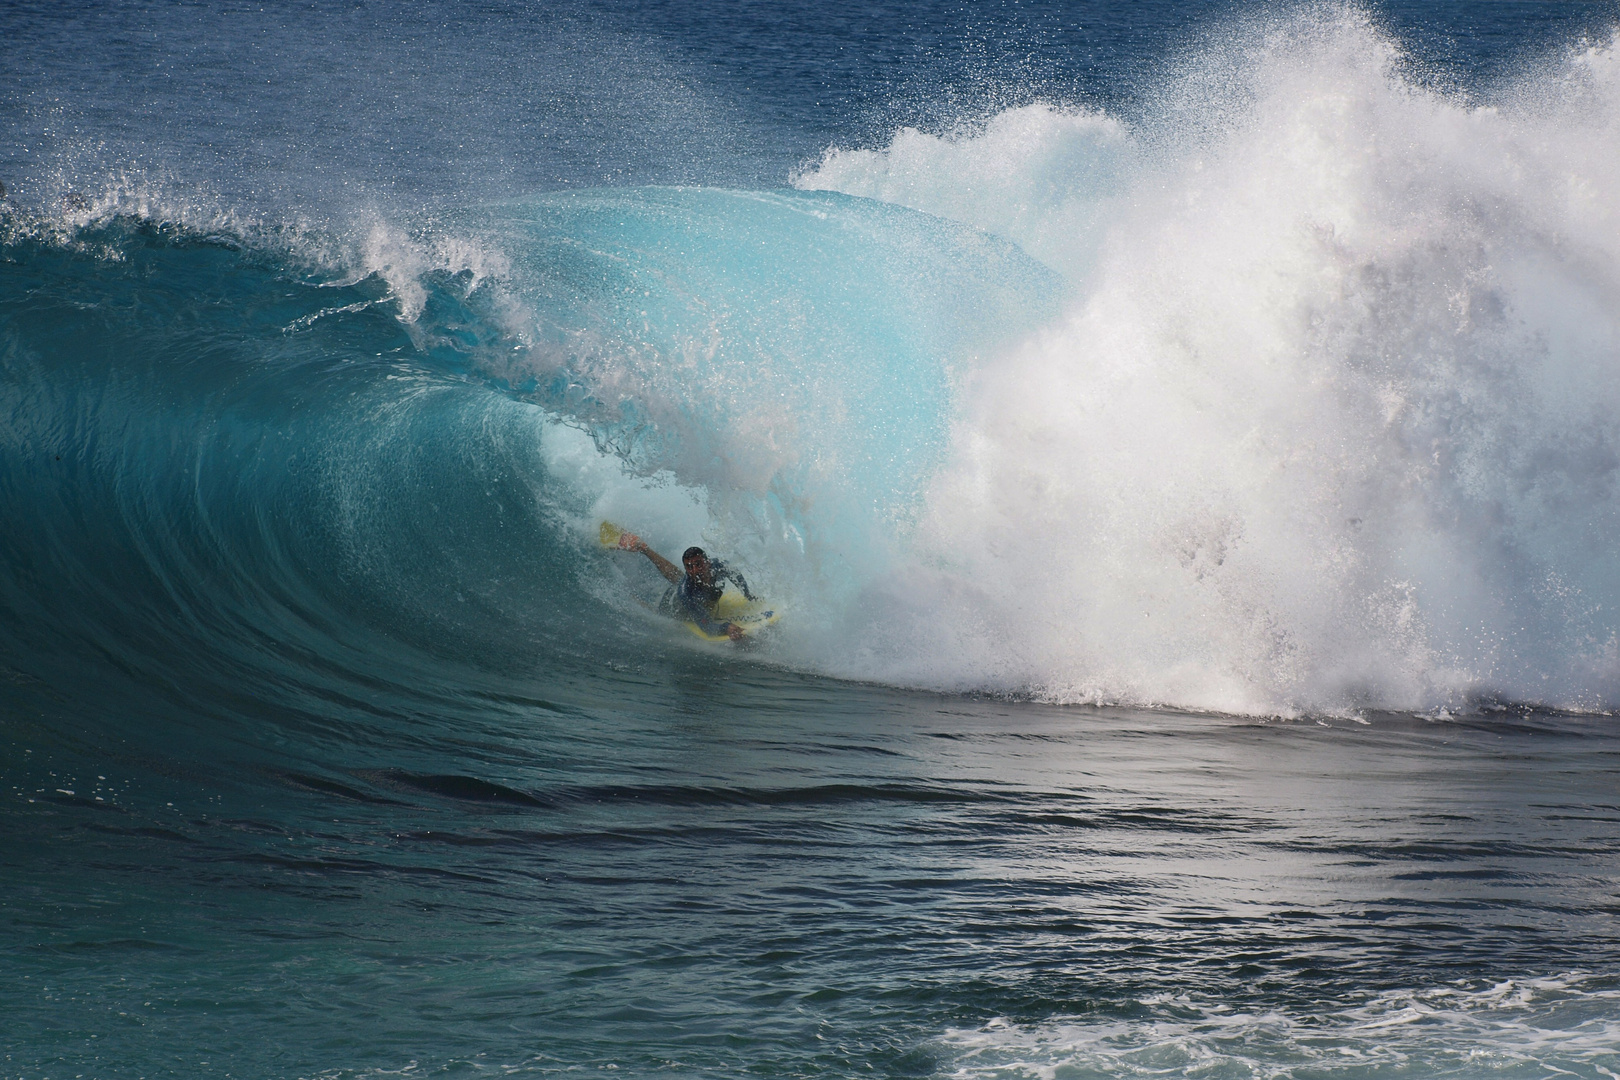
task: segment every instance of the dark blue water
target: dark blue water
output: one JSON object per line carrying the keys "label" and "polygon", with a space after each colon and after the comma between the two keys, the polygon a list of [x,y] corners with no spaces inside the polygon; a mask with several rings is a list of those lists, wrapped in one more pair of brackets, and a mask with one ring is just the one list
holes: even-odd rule
{"label": "dark blue water", "polygon": [[[1620,520],[1620,12],[1611,3],[1456,3],[1365,7],[1215,4],[846,6],[788,12],[770,4],[0,6],[0,975],[0,1077],[378,1076],[1612,1077],[1619,1073],[1620,582],[1612,536]],[[647,561],[597,545],[602,519],[636,530],[667,555],[700,542],[742,569],[785,615],[748,646],[706,646],[650,611],[663,585]]]}

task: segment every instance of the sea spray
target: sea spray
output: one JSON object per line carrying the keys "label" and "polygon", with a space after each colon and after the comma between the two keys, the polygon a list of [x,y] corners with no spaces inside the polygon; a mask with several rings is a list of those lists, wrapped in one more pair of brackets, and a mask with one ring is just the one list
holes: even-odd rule
{"label": "sea spray", "polygon": [[808,190],[833,190],[889,202],[960,221],[1018,242],[1026,251],[1073,278],[1084,277],[1108,223],[1122,212],[1111,203],[1131,188],[1128,179],[1139,165],[1140,146],[1123,123],[1101,112],[1036,103],[1003,111],[984,122],[943,137],[903,127],[882,150],[829,148],[815,165],[794,176],[795,185]]}
{"label": "sea spray", "polygon": [[[1414,85],[1394,48],[1358,14],[1332,10],[1280,25],[1261,25],[1194,63],[1128,133],[1090,114],[1031,108],[992,119],[979,134],[936,138],[903,131],[885,152],[832,152],[798,183],[877,195],[1000,230],[1070,275],[1074,300],[1062,320],[971,373],[948,464],[935,476],[908,563],[866,597],[859,650],[827,661],[833,670],[920,685],[1030,693],[1058,700],[1157,702],[1231,711],[1437,707],[1489,695],[1599,710],[1620,699],[1620,576],[1613,539],[1620,516],[1620,177],[1620,60],[1611,46],[1585,48],[1477,105]],[[1050,163],[1095,153],[1059,197]]]}

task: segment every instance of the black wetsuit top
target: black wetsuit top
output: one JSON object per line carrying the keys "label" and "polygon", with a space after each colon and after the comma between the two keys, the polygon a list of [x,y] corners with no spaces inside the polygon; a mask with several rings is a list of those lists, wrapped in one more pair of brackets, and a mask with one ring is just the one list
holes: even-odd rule
{"label": "black wetsuit top", "polygon": [[684,575],[681,581],[666,597],[666,605],[672,607],[677,615],[691,620],[706,633],[713,635],[725,635],[726,621],[713,618],[714,608],[724,591],[722,582],[729,580],[735,583],[748,600],[755,599],[742,575],[718,560],[710,559],[711,583],[705,587],[689,574]]}

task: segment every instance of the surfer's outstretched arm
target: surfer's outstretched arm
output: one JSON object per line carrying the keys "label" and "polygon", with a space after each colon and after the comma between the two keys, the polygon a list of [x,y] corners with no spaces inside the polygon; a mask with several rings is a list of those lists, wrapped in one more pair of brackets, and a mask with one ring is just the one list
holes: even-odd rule
{"label": "surfer's outstretched arm", "polygon": [[667,580],[679,586],[683,576],[682,570],[650,548],[646,543],[633,533],[625,532],[620,534],[617,544],[619,548],[644,554]]}

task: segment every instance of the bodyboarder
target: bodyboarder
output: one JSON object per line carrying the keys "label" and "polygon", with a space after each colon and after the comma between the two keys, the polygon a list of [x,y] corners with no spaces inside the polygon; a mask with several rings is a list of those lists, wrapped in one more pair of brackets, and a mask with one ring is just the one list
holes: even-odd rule
{"label": "bodyboarder", "polygon": [[651,548],[637,535],[623,531],[617,538],[617,548],[643,553],[673,586],[665,595],[661,607],[667,614],[690,620],[707,634],[725,635],[735,642],[743,639],[744,629],[736,623],[715,618],[715,608],[723,592],[723,580],[734,582],[747,600],[755,600],[743,576],[718,560],[709,558],[701,547],[689,547],[682,555],[683,571]]}

